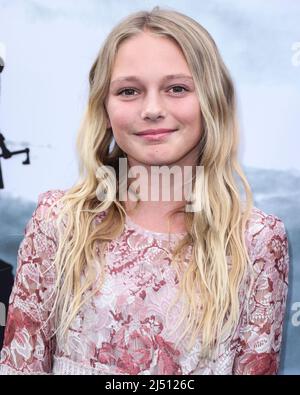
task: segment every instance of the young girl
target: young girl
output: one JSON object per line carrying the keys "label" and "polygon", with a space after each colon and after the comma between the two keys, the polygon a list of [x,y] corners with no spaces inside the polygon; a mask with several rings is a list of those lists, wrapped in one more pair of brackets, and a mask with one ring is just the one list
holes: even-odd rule
{"label": "young girl", "polygon": [[[118,24],[108,36],[90,72],[90,91],[88,104],[77,142],[80,161],[80,180],[68,191],[53,190],[40,195],[37,207],[25,230],[25,236],[19,248],[17,273],[11,297],[0,367],[1,374],[276,374],[278,370],[288,279],[288,245],[284,226],[281,220],[254,207],[249,186],[237,160],[238,134],[234,88],[229,74],[209,33],[194,20],[180,13],[155,7],[150,13],[142,11],[129,16]],[[175,177],[162,181],[164,189],[173,192],[172,199],[163,199],[161,187],[149,176],[156,166],[166,172],[176,167]],[[176,177],[187,169],[192,169],[192,176],[182,182]],[[191,187],[190,193],[175,199],[173,193],[184,190],[186,184]],[[152,197],[159,191],[158,200]]]}

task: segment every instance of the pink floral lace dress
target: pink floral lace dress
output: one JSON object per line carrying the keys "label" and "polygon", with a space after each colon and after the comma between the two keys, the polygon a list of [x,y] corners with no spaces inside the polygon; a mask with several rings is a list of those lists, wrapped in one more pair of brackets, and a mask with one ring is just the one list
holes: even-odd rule
{"label": "pink floral lace dress", "polygon": [[[37,207],[25,229],[25,236],[19,248],[17,273],[10,301],[4,343],[0,359],[0,374],[131,374],[135,375],[162,374],[178,375],[195,374],[207,375],[224,374],[276,374],[278,370],[288,281],[288,244],[284,226],[281,220],[254,208],[245,236],[247,245],[256,275],[255,283],[251,295],[247,298],[245,288],[240,291],[241,309],[240,320],[232,336],[222,343],[215,359],[205,362],[198,358],[202,343],[198,339],[193,348],[187,351],[187,341],[183,339],[176,347],[177,332],[173,330],[181,313],[180,301],[171,308],[167,317],[167,311],[177,291],[178,283],[175,270],[171,264],[170,249],[185,234],[164,234],[145,230],[127,217],[125,229],[119,238],[110,243],[106,258],[105,281],[102,287],[79,312],[68,331],[66,343],[59,344],[53,334],[52,321],[48,319],[52,304],[55,273],[52,264],[57,246],[57,234],[54,226],[44,220],[50,205],[62,195],[63,191],[56,190],[40,194]],[[191,251],[190,245],[184,264],[188,264]]]}

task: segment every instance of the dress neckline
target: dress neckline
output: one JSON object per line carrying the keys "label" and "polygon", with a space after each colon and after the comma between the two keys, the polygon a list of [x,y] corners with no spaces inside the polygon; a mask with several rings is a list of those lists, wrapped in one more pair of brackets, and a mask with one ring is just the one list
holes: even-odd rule
{"label": "dress neckline", "polygon": [[126,214],[125,221],[125,226],[128,228],[134,229],[137,233],[140,233],[155,238],[169,240],[169,238],[173,239],[177,239],[183,237],[188,233],[186,232],[167,233],[165,232],[158,232],[147,229],[138,224],[133,221],[131,217]]}

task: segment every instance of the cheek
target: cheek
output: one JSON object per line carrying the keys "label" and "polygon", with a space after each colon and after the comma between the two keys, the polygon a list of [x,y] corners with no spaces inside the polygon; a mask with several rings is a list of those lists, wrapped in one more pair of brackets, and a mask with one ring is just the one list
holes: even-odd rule
{"label": "cheek", "polygon": [[183,102],[178,106],[176,106],[175,112],[177,119],[184,124],[189,125],[195,127],[196,125],[200,125],[201,117],[199,102],[196,100],[191,100],[189,101]]}
{"label": "cheek", "polygon": [[130,110],[125,108],[120,108],[119,106],[118,110],[114,111],[111,112],[110,118],[112,125],[113,129],[117,130],[115,132],[129,130],[133,123],[134,117]]}

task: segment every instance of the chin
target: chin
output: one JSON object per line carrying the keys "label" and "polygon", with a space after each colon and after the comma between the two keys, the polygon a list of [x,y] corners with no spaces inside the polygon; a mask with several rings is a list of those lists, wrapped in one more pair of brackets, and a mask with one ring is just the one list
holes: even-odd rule
{"label": "chin", "polygon": [[174,162],[173,160],[159,159],[155,160],[152,160],[147,163],[144,163],[150,166],[152,165],[153,166],[169,166],[173,164]]}

